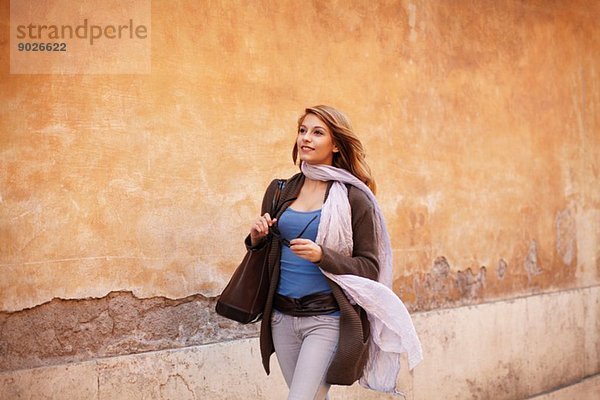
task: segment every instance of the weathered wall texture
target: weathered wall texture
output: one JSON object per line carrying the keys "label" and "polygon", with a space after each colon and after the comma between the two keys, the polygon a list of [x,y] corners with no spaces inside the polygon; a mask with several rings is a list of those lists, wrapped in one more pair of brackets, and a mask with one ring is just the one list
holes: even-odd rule
{"label": "weathered wall texture", "polygon": [[[264,188],[271,179],[295,173],[290,156],[296,118],[305,106],[323,103],[336,106],[348,113],[365,144],[379,187],[378,195],[392,235],[395,260],[395,288],[413,312],[600,284],[600,27],[599,1],[331,1],[239,2],[153,1],[152,6],[152,73],[148,75],[8,75],[9,0],[0,1],[0,176],[0,368],[9,369],[92,357],[180,346],[255,334],[254,328],[225,330],[213,337],[210,329],[191,322],[176,333],[142,324],[149,312],[163,312],[159,325],[168,323],[171,306],[209,325],[216,318],[206,311],[243,255],[242,239],[258,209]],[[119,337],[119,322],[111,312],[113,302],[128,301],[139,330]],[[37,338],[28,333],[32,348],[19,351],[16,333],[54,317]],[[47,343],[57,341],[55,353],[42,354]],[[65,348],[60,342],[68,335],[78,339]]]}
{"label": "weathered wall texture", "polygon": [[160,297],[145,299],[137,299],[129,292],[114,292],[101,299],[67,300],[57,299],[26,311],[0,315],[0,371],[6,371],[31,368],[52,364],[61,364],[119,355],[185,347],[224,341],[258,335],[259,324],[242,325],[214,314],[215,300],[197,295],[178,300],[171,300]]}

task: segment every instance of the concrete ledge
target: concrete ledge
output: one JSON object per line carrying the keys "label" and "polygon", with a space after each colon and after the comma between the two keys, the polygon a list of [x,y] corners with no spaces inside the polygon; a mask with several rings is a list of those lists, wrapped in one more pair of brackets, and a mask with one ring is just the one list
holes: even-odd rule
{"label": "concrete ledge", "polygon": [[[600,287],[591,287],[471,306],[415,314],[413,318],[423,344],[425,361],[412,372],[403,370],[399,385],[409,399],[521,399],[581,380],[588,376],[600,373]],[[271,364],[273,368],[272,376],[266,377],[260,364],[257,338],[109,358],[76,363],[0,373],[0,399],[58,398],[63,399],[228,399],[285,399],[286,388],[273,356]],[[333,399],[383,399],[392,397],[365,390],[355,385],[351,387],[334,387],[331,392]],[[542,397],[543,400],[555,400],[563,397]]]}
{"label": "concrete ledge", "polygon": [[580,400],[595,400],[600,399],[600,375],[595,375],[595,376],[587,378],[580,382],[558,390],[530,398],[529,400],[571,400],[575,399]]}
{"label": "concrete ledge", "polygon": [[223,399],[278,398],[285,392],[285,383],[279,377],[279,371],[274,371],[275,379],[266,379],[259,360],[258,342],[255,338],[237,341],[172,350],[151,352],[142,354],[114,357],[92,361],[9,372],[0,374],[0,391],[2,400],[32,398],[86,399],[119,400],[146,399]]}

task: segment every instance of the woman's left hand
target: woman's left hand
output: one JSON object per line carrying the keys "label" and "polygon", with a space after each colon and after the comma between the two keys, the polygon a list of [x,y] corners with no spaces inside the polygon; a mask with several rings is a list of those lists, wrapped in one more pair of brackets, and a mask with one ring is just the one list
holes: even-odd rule
{"label": "woman's left hand", "polygon": [[290,241],[290,249],[299,257],[314,263],[321,261],[322,255],[322,248],[316,243],[309,239],[298,238]]}

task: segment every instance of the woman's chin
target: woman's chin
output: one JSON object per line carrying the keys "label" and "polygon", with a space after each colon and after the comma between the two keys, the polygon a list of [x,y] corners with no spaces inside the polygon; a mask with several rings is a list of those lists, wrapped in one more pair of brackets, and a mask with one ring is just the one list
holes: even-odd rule
{"label": "woman's chin", "polygon": [[332,165],[332,160],[324,160],[316,159],[309,157],[300,157],[300,161],[312,165]]}

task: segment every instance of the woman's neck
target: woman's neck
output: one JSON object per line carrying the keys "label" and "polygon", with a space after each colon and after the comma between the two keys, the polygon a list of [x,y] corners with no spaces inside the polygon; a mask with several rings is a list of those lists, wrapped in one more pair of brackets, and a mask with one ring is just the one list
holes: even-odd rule
{"label": "woman's neck", "polygon": [[320,209],[323,204],[327,188],[327,182],[308,178],[305,177],[302,187],[296,199],[290,205],[291,208],[296,211],[312,211]]}
{"label": "woman's neck", "polygon": [[305,177],[305,180],[303,186],[310,191],[321,189],[323,187],[327,185],[327,182],[319,180],[315,180],[307,177]]}

